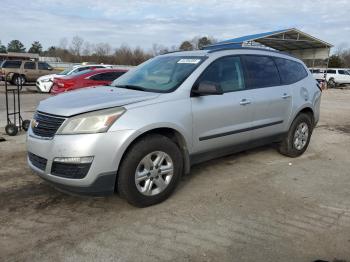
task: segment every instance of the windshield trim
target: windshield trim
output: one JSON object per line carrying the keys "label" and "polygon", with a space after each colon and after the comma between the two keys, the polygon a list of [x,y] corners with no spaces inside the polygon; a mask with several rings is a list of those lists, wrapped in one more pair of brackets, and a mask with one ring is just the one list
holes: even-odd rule
{"label": "windshield trim", "polygon": [[[144,90],[138,90],[141,91],[145,92],[164,93],[169,93],[173,92],[181,86],[192,74],[202,63],[208,59],[208,57],[207,55],[203,56],[194,56],[196,55],[189,56],[185,56],[187,55],[181,56],[170,55],[164,54],[166,55],[160,55],[156,57],[176,57],[182,59],[191,59],[200,58],[201,60],[188,74],[185,78],[172,88],[167,90],[163,90],[148,88],[144,88]],[[111,86],[118,88],[124,88],[119,86],[124,86],[121,84],[112,84]]]}

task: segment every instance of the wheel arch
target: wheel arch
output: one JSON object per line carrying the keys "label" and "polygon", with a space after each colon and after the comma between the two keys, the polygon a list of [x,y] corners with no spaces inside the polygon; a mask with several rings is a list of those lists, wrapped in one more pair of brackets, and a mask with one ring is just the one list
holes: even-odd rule
{"label": "wheel arch", "polygon": [[163,135],[167,137],[175,143],[179,148],[182,154],[183,162],[183,173],[187,175],[190,171],[190,161],[188,143],[186,139],[182,133],[177,129],[173,127],[165,126],[160,127],[150,127],[139,132],[135,133],[135,135],[130,139],[122,153],[122,155],[118,164],[118,170],[126,154],[130,148],[142,138],[148,135],[155,134]]}
{"label": "wheel arch", "polygon": [[299,109],[292,119],[292,120],[289,125],[289,129],[291,125],[296,117],[301,114],[304,113],[310,116],[312,121],[312,124],[315,125],[315,113],[311,106],[307,106],[309,105],[305,106],[304,107]]}

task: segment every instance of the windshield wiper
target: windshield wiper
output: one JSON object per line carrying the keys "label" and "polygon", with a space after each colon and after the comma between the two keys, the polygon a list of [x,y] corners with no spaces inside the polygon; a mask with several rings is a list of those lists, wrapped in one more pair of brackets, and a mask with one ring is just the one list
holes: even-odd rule
{"label": "windshield wiper", "polygon": [[113,87],[122,88],[134,90],[143,91],[147,91],[146,89],[140,86],[134,85],[116,85]]}

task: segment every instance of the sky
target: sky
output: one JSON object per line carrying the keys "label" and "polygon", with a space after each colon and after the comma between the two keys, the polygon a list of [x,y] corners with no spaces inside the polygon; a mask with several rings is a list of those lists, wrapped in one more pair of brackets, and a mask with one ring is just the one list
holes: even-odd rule
{"label": "sky", "polygon": [[138,46],[144,49],[149,49],[155,44],[171,47],[180,45],[182,41],[191,39],[196,36],[211,36],[219,40],[224,40],[245,35],[294,27],[323,40],[335,45],[334,49],[341,48],[350,48],[350,0],[296,0],[292,1],[278,0],[210,0],[188,0],[178,1],[158,0],[154,1],[126,0],[34,0],[27,1],[16,0],[0,0],[0,41],[5,44],[14,39],[21,40],[28,49],[33,41],[40,41],[45,49],[53,45],[58,46],[64,37],[69,41],[76,35],[91,43],[107,42],[114,48],[124,44],[134,47]]}

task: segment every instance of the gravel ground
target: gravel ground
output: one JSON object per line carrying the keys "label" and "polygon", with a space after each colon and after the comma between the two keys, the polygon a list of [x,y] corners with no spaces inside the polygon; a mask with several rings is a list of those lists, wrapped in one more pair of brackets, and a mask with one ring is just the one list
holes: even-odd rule
{"label": "gravel ground", "polygon": [[[25,134],[10,138],[3,135],[7,141],[0,143],[0,261],[241,261],[282,261],[286,262],[323,260],[331,262],[335,259],[350,260],[350,90],[329,90],[324,92],[322,100],[321,120],[314,132],[309,148],[303,156],[293,159],[282,156],[269,146],[247,151],[208,162],[194,167],[190,175],[184,177],[174,195],[164,203],[148,208],[140,209],[130,206],[117,195],[97,198],[72,196],[58,192],[27,169],[25,157]],[[29,118],[36,104],[47,95],[23,93],[23,109]],[[0,137],[4,124],[4,104],[0,102]],[[0,92],[0,101],[4,101],[4,95]]]}

